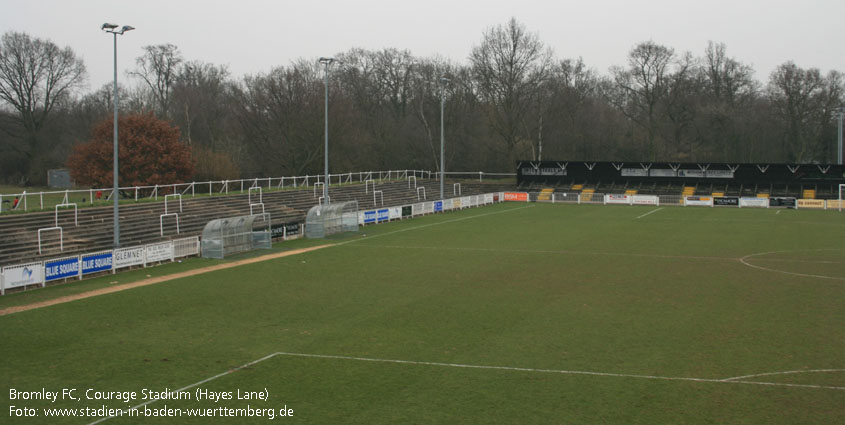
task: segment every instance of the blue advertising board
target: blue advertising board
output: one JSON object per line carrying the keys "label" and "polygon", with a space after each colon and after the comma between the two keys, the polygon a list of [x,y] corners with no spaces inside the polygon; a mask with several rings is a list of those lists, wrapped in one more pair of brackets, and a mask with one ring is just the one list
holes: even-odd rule
{"label": "blue advertising board", "polygon": [[112,252],[108,252],[92,255],[87,255],[82,257],[82,274],[85,274],[103,271],[111,270],[113,262]]}
{"label": "blue advertising board", "polygon": [[51,261],[45,262],[45,281],[60,279],[79,275],[79,266],[80,262],[77,256],[72,258],[68,258],[55,261]]}
{"label": "blue advertising board", "polygon": [[379,222],[384,221],[388,221],[389,219],[389,209],[384,208],[386,209],[381,209],[377,211],[377,218]]}
{"label": "blue advertising board", "polygon": [[364,223],[367,224],[376,222],[376,211],[372,210],[374,211],[365,211],[364,214]]}
{"label": "blue advertising board", "polygon": [[435,201],[434,204],[434,211],[437,212],[442,212],[443,210],[443,202],[442,200],[440,201]]}

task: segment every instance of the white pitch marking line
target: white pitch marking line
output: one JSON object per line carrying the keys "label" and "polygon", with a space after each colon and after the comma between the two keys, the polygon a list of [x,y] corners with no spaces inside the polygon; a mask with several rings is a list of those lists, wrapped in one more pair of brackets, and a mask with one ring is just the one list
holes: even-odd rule
{"label": "white pitch marking line", "polygon": [[397,230],[381,234],[370,236],[366,238],[361,238],[338,243],[331,246],[340,246],[351,243],[367,240],[378,237],[390,235],[398,233],[430,227],[440,225],[452,223],[471,219],[500,214],[516,211],[528,208],[534,208],[535,204],[527,206],[500,211],[481,214],[449,220],[441,222],[427,224],[409,228]]}
{"label": "white pitch marking line", "polygon": [[[792,251],[776,251],[750,254],[738,259],[741,263],[749,267],[761,270],[778,273],[798,276],[837,280],[845,280],[843,277],[838,277],[822,275],[818,275],[801,273],[778,270],[755,265],[748,262],[745,260],[754,257],[772,254],[796,252],[794,250]],[[826,249],[818,249],[822,251]]]}
{"label": "white pitch marking line", "polygon": [[[208,378],[173,391],[170,393],[178,393],[195,387],[238,371],[258,363],[274,357],[280,353],[274,353],[250,362],[222,373],[213,376]],[[161,399],[156,398],[126,409],[121,412],[128,413],[130,410],[139,408],[160,400]],[[97,424],[118,416],[113,415],[102,418],[90,423],[89,425]]]}
{"label": "white pitch marking line", "polygon": [[437,247],[431,246],[413,246],[391,245],[379,245],[367,244],[360,247],[375,248],[400,249],[418,249],[441,250],[469,251],[492,252],[501,252],[523,254],[554,254],[577,255],[595,255],[618,256],[625,256],[655,258],[678,259],[708,260],[736,262],[739,258],[729,257],[699,256],[686,256],[674,255],[609,252],[572,251],[564,250],[532,250],[489,248],[455,247],[441,246]]}
{"label": "white pitch marking line", "polygon": [[724,379],[723,381],[732,381],[744,379],[764,376],[781,375],[791,374],[810,373],[820,373],[841,372],[845,372],[845,369],[819,369],[815,370],[797,370],[793,371],[773,372],[747,375],[729,378]]}
{"label": "white pitch marking line", "polygon": [[661,207],[654,210],[648,212],[637,217],[635,218],[638,219],[639,219],[647,216],[663,209],[663,207]]}
{"label": "white pitch marking line", "polygon": [[660,380],[717,383],[728,383],[807,388],[824,389],[845,390],[845,387],[802,384],[777,383],[767,382],[745,381],[737,380],[745,377],[729,378],[731,380],[702,378],[656,376],[650,375],[623,374],[604,372],[580,371],[530,368],[499,366],[477,365],[434,362],[356,357],[347,356],[279,352],[275,355],[345,360],[386,363],[419,365],[477,369],[515,371],[526,372],[566,374],[645,379]]}
{"label": "white pitch marking line", "polygon": [[[477,365],[421,361],[330,355],[284,352],[276,352],[240,366],[173,391],[178,392],[184,391],[233,373],[277,356],[283,356],[360,361],[369,362],[433,366],[475,369],[544,373],[630,378],[658,380],[741,384],[822,389],[845,390],[845,387],[816,385],[745,381],[739,379],[776,374],[798,373],[802,371],[778,372],[721,379],[700,378],[626,374],[602,372],[562,370],[499,366]],[[159,401],[159,399],[153,399],[122,411],[126,414],[131,410]],[[829,370],[815,370],[806,372],[834,372],[845,371],[845,369],[833,369]],[[90,423],[92,425],[105,421],[118,416],[109,416]]]}

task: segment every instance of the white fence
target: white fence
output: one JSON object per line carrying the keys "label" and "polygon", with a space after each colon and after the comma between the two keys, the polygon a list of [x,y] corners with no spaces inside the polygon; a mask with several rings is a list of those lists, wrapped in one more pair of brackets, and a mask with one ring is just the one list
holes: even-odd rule
{"label": "white fence", "polygon": [[60,257],[43,261],[4,267],[0,271],[0,294],[5,294],[5,290],[20,287],[32,285],[43,285],[51,281],[72,278],[82,279],[83,275],[108,271],[114,272],[119,269],[134,266],[144,266],[163,261],[169,261],[188,256],[199,254],[199,237],[195,236],[176,240],[127,248],[94,252],[80,255]]}

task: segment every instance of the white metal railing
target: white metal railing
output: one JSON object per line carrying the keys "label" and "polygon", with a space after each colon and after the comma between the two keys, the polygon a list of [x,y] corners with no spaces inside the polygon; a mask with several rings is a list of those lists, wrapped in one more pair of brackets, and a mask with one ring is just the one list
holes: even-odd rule
{"label": "white metal railing", "polygon": [[255,215],[254,208],[256,208],[260,207],[261,214],[265,214],[265,207],[264,203],[253,203],[251,204],[250,205],[250,215]]}
{"label": "white metal railing", "polygon": [[59,230],[60,239],[60,251],[63,251],[63,232],[62,227],[56,226],[57,227],[44,228],[38,229],[37,233],[38,239],[38,249],[39,255],[42,254],[42,239],[41,235],[43,231]]}
{"label": "white metal railing", "polygon": [[[196,196],[200,193],[199,187],[208,187],[208,196],[213,195],[215,186],[219,193],[228,193],[240,187],[240,193],[252,187],[262,187],[268,189],[276,188],[310,186],[316,183],[322,183],[323,175],[307,175],[303,176],[292,176],[222,180],[199,182],[172,183],[161,185],[119,187],[118,191],[132,194],[135,202],[143,198],[158,200],[160,192],[187,195],[189,191],[192,197]],[[113,188],[94,188],[33,192],[23,191],[19,193],[0,193],[0,212],[8,211],[13,209],[18,210],[29,211],[29,198],[36,198],[40,209],[45,209],[45,198],[56,197],[56,203],[67,203],[72,199],[87,198],[85,203],[90,205],[103,200],[94,198],[95,193],[109,193],[105,200],[110,200],[115,194]],[[329,181],[333,184],[362,183],[366,180],[371,180],[377,175],[379,180],[404,179],[410,176],[417,176],[421,178],[432,178],[434,173],[424,170],[389,170],[383,171],[349,172],[329,175]],[[3,200],[13,200],[16,196],[20,198],[18,208],[12,208],[11,203],[4,206]],[[53,207],[54,203],[49,202],[47,208]],[[463,173],[477,176],[479,173]],[[483,175],[493,175],[488,172]],[[61,202],[59,196],[63,198]]]}
{"label": "white metal railing", "polygon": [[165,214],[169,213],[168,208],[168,199],[173,198],[178,198],[179,202],[179,213],[183,213],[182,202],[182,195],[180,194],[167,194],[169,195],[165,195]]}
{"label": "white metal railing", "polygon": [[257,189],[259,198],[257,203],[263,203],[263,191],[262,187],[258,186],[253,186],[248,189],[248,201],[251,205],[252,204],[254,203],[251,197],[253,192]]}
{"label": "white metal railing", "polygon": [[179,218],[177,213],[171,213],[167,214],[161,214],[160,217],[160,236],[164,237],[163,236],[163,221],[165,217],[169,217],[171,216],[175,217],[176,221],[176,232],[177,236],[180,232],[179,225]]}
{"label": "white metal railing", "polygon": [[[211,197],[214,193],[225,194],[238,190],[242,192],[250,188],[262,187],[267,189],[291,187],[312,186],[316,183],[322,184],[323,175],[306,175],[228,180],[216,180],[201,182],[174,183],[159,185],[122,187],[118,189],[136,202],[144,198],[158,200],[160,192],[194,197],[203,193],[206,186],[208,189],[207,195]],[[96,188],[33,192],[23,191],[19,193],[0,193],[0,211],[19,210],[29,211],[29,199],[36,199],[39,211],[51,207],[58,203],[70,203],[71,199],[85,200],[85,204],[92,205],[96,202],[110,201],[116,194],[113,188]],[[329,180],[332,184],[363,183],[388,180],[417,179],[430,179],[439,178],[439,173],[426,170],[389,170],[383,171],[349,172],[329,175]],[[484,178],[514,178],[516,173],[492,173],[479,171],[477,172],[446,172],[447,177],[454,178],[477,179],[482,182]],[[20,198],[17,208],[12,208],[11,202],[16,197]],[[94,194],[108,194],[103,198]],[[55,198],[55,202],[49,202],[50,197]],[[370,191],[368,185],[364,191]]]}
{"label": "white metal railing", "polygon": [[78,227],[78,211],[77,204],[75,203],[63,203],[61,204],[57,204],[55,207],[55,222],[54,226],[58,227],[58,211],[60,207],[73,207],[74,211],[74,225]]}

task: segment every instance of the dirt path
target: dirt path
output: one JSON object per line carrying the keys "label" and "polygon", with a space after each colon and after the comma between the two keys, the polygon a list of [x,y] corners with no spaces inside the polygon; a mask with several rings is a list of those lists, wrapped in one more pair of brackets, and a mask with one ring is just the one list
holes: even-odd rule
{"label": "dirt path", "polygon": [[234,262],[185,271],[169,275],[150,278],[134,282],[112,286],[85,292],[30,304],[9,307],[4,309],[0,309],[0,316],[73,301],[96,296],[164,282],[185,277],[192,276],[248,264],[270,260],[312,251],[323,248],[328,247],[333,245],[321,245],[312,247],[266,255]]}

